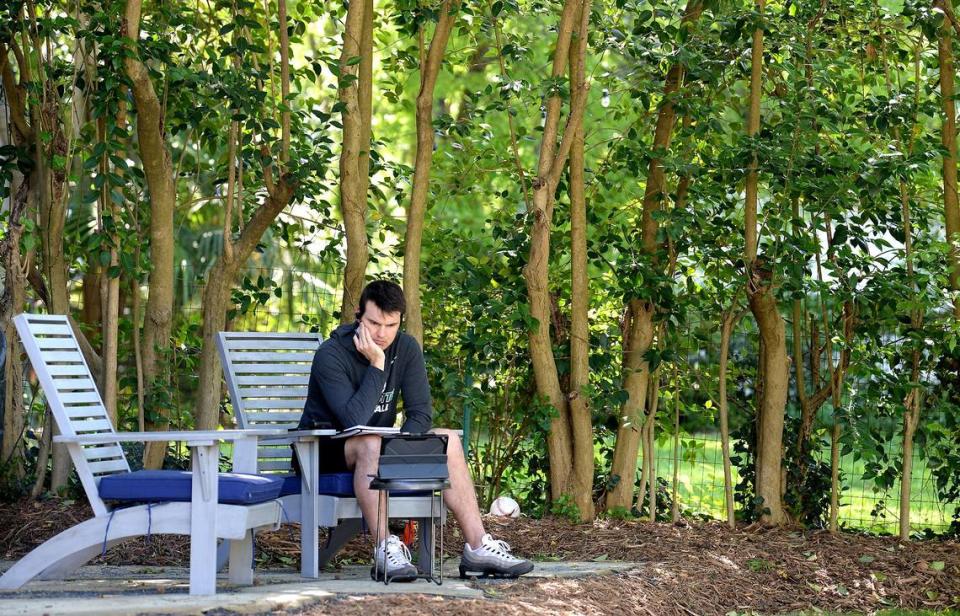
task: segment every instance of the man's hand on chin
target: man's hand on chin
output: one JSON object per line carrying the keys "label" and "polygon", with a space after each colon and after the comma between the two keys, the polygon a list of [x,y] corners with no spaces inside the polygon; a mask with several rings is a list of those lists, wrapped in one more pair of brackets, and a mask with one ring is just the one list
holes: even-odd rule
{"label": "man's hand on chin", "polygon": [[354,339],[354,343],[357,351],[370,361],[371,365],[383,370],[385,365],[385,356],[383,350],[375,343],[367,330],[361,322],[358,326]]}

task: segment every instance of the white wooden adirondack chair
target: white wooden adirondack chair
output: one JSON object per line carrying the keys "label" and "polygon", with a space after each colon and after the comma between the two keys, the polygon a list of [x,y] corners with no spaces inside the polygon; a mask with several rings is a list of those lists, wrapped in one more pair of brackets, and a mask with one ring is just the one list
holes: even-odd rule
{"label": "white wooden adirondack chair", "polygon": [[[41,544],[0,576],[0,589],[15,589],[35,578],[49,579],[63,576],[117,543],[131,537],[153,534],[181,534],[190,536],[190,595],[210,595],[216,592],[216,560],[217,538],[230,541],[230,582],[240,584],[252,584],[252,529],[278,526],[281,520],[280,483],[274,478],[218,474],[219,443],[226,440],[247,441],[255,436],[241,431],[116,433],[66,316],[57,315],[20,315],[13,319],[61,434],[53,440],[66,444],[95,517],[74,526]],[[132,440],[185,441],[192,449],[192,474],[178,471],[131,471],[119,442]],[[108,501],[115,499],[129,502],[151,503],[115,508]]]}
{"label": "white wooden adirondack chair", "polygon": [[[254,460],[235,454],[235,470],[245,472],[276,473],[286,477],[281,497],[288,520],[301,523],[302,539],[302,576],[317,577],[319,570],[352,538],[361,531],[362,514],[353,492],[352,473],[318,474],[316,439],[291,436],[286,438],[261,440]],[[241,430],[296,428],[303,410],[313,357],[322,339],[321,334],[295,333],[221,332],[218,336],[218,349],[236,420]],[[430,523],[431,497],[427,495],[390,496],[390,518],[418,519],[420,535],[420,564],[426,573],[430,565],[430,541],[434,526]],[[298,452],[302,466],[302,475],[307,479],[301,487],[299,478],[292,474],[290,445],[299,439]],[[325,547],[318,551],[317,526],[331,528]],[[445,516],[438,498],[434,498],[434,510]],[[315,493],[314,508],[302,500]],[[308,480],[318,476],[316,484]],[[315,523],[308,522],[314,516]]]}

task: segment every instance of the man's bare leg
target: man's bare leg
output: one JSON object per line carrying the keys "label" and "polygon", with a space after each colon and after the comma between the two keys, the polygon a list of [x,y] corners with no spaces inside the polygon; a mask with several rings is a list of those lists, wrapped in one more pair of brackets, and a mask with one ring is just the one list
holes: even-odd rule
{"label": "man's bare leg", "polygon": [[[448,436],[447,460],[451,486],[444,494],[445,503],[458,522],[468,543],[473,547],[479,546],[485,532],[480,515],[474,485],[468,469],[459,435],[454,430],[436,429],[434,433]],[[377,532],[376,525],[380,519],[379,538],[387,537],[387,522],[385,518],[384,504],[379,502],[379,493],[369,488],[371,475],[377,475],[381,437],[377,435],[362,435],[347,439],[344,450],[347,467],[354,471],[354,490],[362,513],[372,531]]]}
{"label": "man's bare leg", "polygon": [[444,429],[434,429],[434,434],[448,435],[447,461],[451,487],[444,492],[445,503],[457,520],[466,540],[472,548],[480,547],[485,531],[481,519],[474,485],[467,466],[460,437],[455,431]]}
{"label": "man's bare leg", "polygon": [[387,521],[385,515],[385,503],[380,503],[379,492],[370,488],[371,476],[377,474],[380,451],[380,445],[381,437],[377,435],[362,435],[347,439],[344,449],[344,454],[347,467],[353,471],[353,482],[355,494],[360,508],[369,528],[383,541],[387,536]]}

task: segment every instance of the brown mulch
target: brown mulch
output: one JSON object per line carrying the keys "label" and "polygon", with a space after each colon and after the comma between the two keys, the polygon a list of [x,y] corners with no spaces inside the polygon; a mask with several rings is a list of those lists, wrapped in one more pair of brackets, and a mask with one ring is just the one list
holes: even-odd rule
{"label": "brown mulch", "polygon": [[[820,532],[739,528],[734,532],[718,522],[676,525],[610,520],[578,525],[559,518],[507,520],[489,517],[484,520],[490,533],[510,543],[516,553],[539,560],[626,561],[640,564],[635,572],[575,579],[529,579],[484,586],[487,600],[461,600],[416,596],[340,599],[319,603],[306,611],[311,614],[355,614],[377,612],[400,614],[441,611],[445,614],[527,613],[533,610],[545,613],[725,614],[732,611],[778,613],[814,608],[832,611],[870,612],[885,608],[938,609],[960,608],[960,544],[951,540],[932,540],[903,543],[895,538]],[[45,539],[91,515],[87,504],[53,500],[0,504],[0,559],[16,559]],[[190,556],[186,537],[156,536],[149,540],[133,540],[111,549],[97,561],[108,564],[186,565]],[[262,567],[299,567],[299,532],[296,526],[284,526],[278,531],[258,534],[258,559]],[[338,556],[338,564],[367,562],[371,551],[369,537],[359,537]],[[445,534],[448,555],[457,558],[463,541],[456,524],[450,523]]]}

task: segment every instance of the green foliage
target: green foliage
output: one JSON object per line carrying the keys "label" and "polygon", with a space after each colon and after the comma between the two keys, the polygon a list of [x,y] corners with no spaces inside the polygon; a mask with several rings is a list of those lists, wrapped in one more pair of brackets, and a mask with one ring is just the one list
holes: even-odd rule
{"label": "green foliage", "polygon": [[[943,14],[920,0],[845,3],[773,2],[761,17],[750,3],[709,2],[697,25],[680,28],[684,1],[617,0],[593,3],[588,39],[586,128],[590,379],[583,392],[593,413],[596,500],[617,482],[638,480],[609,474],[623,402],[623,317],[625,301],[654,302],[659,336],[644,357],[663,376],[679,365],[679,383],[664,385],[656,424],[660,440],[673,438],[672,396],[679,391],[683,460],[703,457],[689,433],[715,429],[720,314],[744,304],[743,183],[747,164],[757,156],[760,180],[760,254],[792,336],[792,301],[801,301],[803,357],[797,359],[812,392],[827,382],[827,353],[850,352],[850,364],[838,409],[828,400],[815,416],[807,451],[795,448],[799,412],[793,380],[786,433],[787,504],[800,523],[820,527],[827,516],[829,470],[819,455],[835,423],[842,425],[842,453],[862,465],[864,479],[888,502],[899,476],[904,399],[914,391],[924,399],[916,442],[946,503],[960,500],[957,328],[951,315],[941,178],[939,71],[934,47]],[[297,185],[295,203],[264,236],[231,296],[233,326],[302,328],[327,334],[337,322],[343,235],[338,210],[339,101],[342,4],[289,3],[292,62],[290,98],[279,95],[276,11],[271,3],[219,0],[204,6],[166,2],[146,7],[138,53],[147,66],[165,110],[163,128],[176,171],[176,324],[169,356],[170,377],[147,384],[147,419],[159,408],[171,409],[176,427],[190,427],[200,339],[200,288],[223,249],[225,232],[237,240],[243,224],[224,224],[230,125],[238,124],[239,219],[246,221],[264,199],[265,170],[279,174],[280,113],[291,111],[292,139],[288,175]],[[485,500],[509,492],[534,516],[566,504],[550,504],[545,434],[556,412],[537,398],[526,338],[533,325],[522,272],[529,251],[530,189],[538,170],[544,96],[569,97],[570,82],[548,75],[560,2],[498,0],[461,6],[437,87],[433,128],[436,141],[423,242],[422,284],[425,342],[437,424],[456,427],[469,409],[475,470]],[[122,33],[120,0],[9,2],[0,9],[0,45],[18,41],[35,80],[24,87],[32,109],[42,101],[50,120],[36,135],[42,148],[0,145],[0,201],[44,161],[62,184],[68,209],[64,246],[69,264],[71,301],[78,306],[89,275],[99,271],[142,293],[151,270],[149,197],[138,149],[137,111],[123,63],[134,52]],[[421,38],[428,42],[441,5],[397,0],[379,6],[369,208],[370,275],[397,274],[404,245]],[[754,498],[757,329],[744,318],[731,344],[729,390],[741,517],[753,520],[764,506]],[[553,350],[562,384],[569,380],[570,235],[569,177],[563,176],[553,205],[549,290],[554,301]],[[142,318],[127,303],[120,322],[120,428],[137,426],[134,334]],[[760,25],[766,34],[761,132],[745,137],[752,31]],[[666,179],[653,255],[642,251],[643,202],[651,161],[659,161]],[[653,145],[657,112],[669,101],[678,116],[669,148]],[[33,209],[24,218],[20,253],[37,255],[44,235]],[[22,11],[39,37],[52,40],[48,58],[23,42]],[[675,61],[686,66],[680,90],[664,100],[664,78]],[[911,211],[912,272],[906,267],[903,194]],[[658,478],[658,518],[669,512],[672,488]],[[853,305],[856,321],[850,341],[841,334],[844,305]],[[71,107],[82,95],[87,115],[75,120]],[[0,240],[10,235],[5,212],[0,215]],[[294,289],[323,288],[323,301]],[[36,408],[30,407],[29,429],[40,430]],[[78,43],[94,54],[77,64]],[[98,323],[83,330],[98,345]],[[914,353],[919,359],[919,378],[911,378]],[[15,78],[23,70],[10,55]]]}

